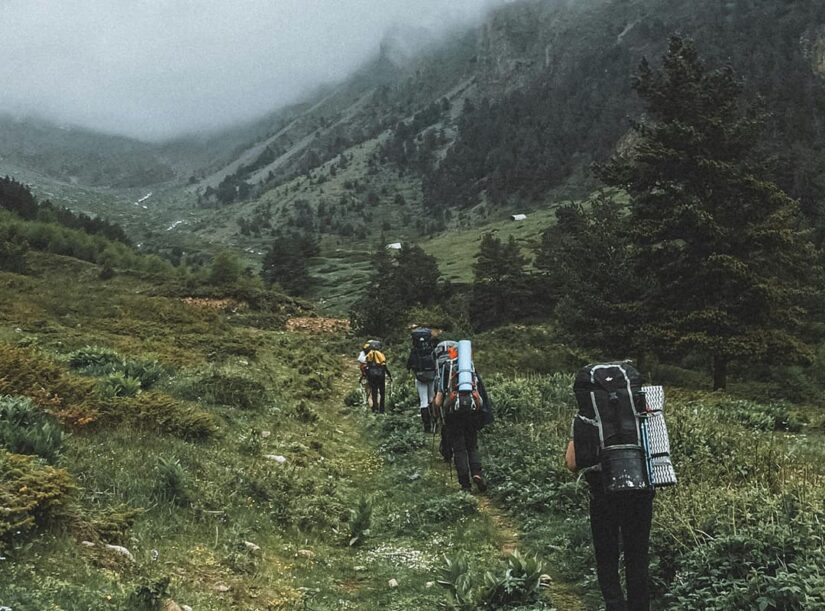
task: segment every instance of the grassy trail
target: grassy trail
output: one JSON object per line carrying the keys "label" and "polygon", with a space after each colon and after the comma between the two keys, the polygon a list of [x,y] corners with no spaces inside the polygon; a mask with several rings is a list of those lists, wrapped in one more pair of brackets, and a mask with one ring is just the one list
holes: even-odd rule
{"label": "grassy trail", "polygon": [[[512,520],[486,496],[468,494],[459,491],[454,472],[438,455],[437,440],[422,433],[416,407],[380,416],[371,414],[361,405],[343,407],[345,397],[357,388],[357,371],[349,358],[342,361],[333,396],[318,408],[322,421],[334,421],[339,446],[346,449],[344,460],[349,506],[354,509],[362,498],[368,500],[372,508],[371,529],[357,545],[346,545],[347,533],[341,533],[339,545],[319,545],[311,552],[313,560],[297,568],[297,581],[305,594],[303,603],[307,609],[435,609],[444,598],[444,590],[435,583],[444,556],[466,555],[474,568],[480,570],[494,569],[521,544],[520,535]],[[557,608],[574,611],[585,608],[580,599],[565,585],[554,581],[547,592]],[[402,379],[397,381],[390,398],[397,401],[411,383]],[[308,341],[324,341],[317,336]]]}

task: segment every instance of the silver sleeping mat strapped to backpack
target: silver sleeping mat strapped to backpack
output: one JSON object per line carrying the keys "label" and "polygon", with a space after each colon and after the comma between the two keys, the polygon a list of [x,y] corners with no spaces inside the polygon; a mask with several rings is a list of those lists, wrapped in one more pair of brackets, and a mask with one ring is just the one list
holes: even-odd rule
{"label": "silver sleeping mat strapped to backpack", "polygon": [[670,442],[664,416],[664,409],[665,403],[664,390],[662,386],[643,386],[642,390],[645,395],[647,416],[646,420],[647,450],[650,463],[651,479],[654,487],[663,487],[675,485],[677,481],[675,471],[670,458]]}

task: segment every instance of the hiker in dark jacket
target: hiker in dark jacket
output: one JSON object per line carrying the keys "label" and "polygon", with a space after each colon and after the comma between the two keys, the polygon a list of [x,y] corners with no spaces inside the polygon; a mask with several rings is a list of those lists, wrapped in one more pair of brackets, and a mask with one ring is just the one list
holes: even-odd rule
{"label": "hiker in dark jacket", "polygon": [[[597,569],[597,575],[607,611],[649,611],[649,586],[648,551],[653,509],[653,491],[609,494],[604,491],[600,473],[596,471],[586,471],[585,476],[590,488],[590,519]],[[572,471],[577,471],[574,441],[569,440],[565,457],[566,467]],[[627,601],[622,590],[619,568],[620,548],[624,553],[625,574],[627,585]]]}
{"label": "hiker in dark jacket", "polygon": [[478,448],[478,433],[481,428],[493,422],[493,407],[480,375],[474,371],[476,383],[475,391],[480,404],[477,410],[466,412],[450,409],[450,396],[456,393],[450,388],[451,382],[443,373],[439,378],[438,389],[434,403],[443,415],[444,422],[441,451],[447,461],[451,453],[455,465],[459,484],[463,490],[470,492],[474,482],[481,493],[486,490],[487,484],[482,472],[481,458]]}

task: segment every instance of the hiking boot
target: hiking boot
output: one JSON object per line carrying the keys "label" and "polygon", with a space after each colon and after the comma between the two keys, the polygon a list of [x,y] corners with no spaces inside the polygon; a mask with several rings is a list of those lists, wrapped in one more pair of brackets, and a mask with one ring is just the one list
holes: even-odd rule
{"label": "hiking boot", "polygon": [[475,474],[472,478],[478,488],[479,492],[485,492],[487,489],[487,483],[484,477],[480,474]]}

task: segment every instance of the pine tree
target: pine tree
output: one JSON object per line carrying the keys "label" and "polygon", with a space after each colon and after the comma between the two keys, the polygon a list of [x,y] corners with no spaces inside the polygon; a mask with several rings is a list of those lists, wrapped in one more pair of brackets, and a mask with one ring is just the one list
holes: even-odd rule
{"label": "pine tree", "polygon": [[407,308],[418,305],[425,306],[432,305],[438,301],[442,293],[439,281],[440,273],[435,258],[425,252],[420,246],[409,243],[402,243],[402,247],[398,252],[396,259],[396,268],[393,273],[394,278],[393,289],[397,294],[399,301]]}
{"label": "pine tree", "polygon": [[242,266],[240,261],[236,254],[226,251],[222,251],[214,257],[209,272],[209,283],[218,286],[226,287],[236,284],[242,275]]}
{"label": "pine tree", "polygon": [[385,249],[379,247],[372,259],[372,273],[366,290],[360,299],[354,304],[350,314],[350,318],[353,329],[358,333],[380,337],[385,337],[392,334],[399,324],[404,314],[404,308],[395,289],[395,267],[392,259]]}
{"label": "pine tree", "polygon": [[478,329],[485,329],[507,322],[517,320],[529,311],[530,294],[527,284],[526,261],[512,235],[507,243],[490,233],[485,233],[482,238],[474,267],[474,278],[470,308],[470,316],[473,326]]}
{"label": "pine tree", "polygon": [[629,220],[624,206],[602,193],[587,207],[577,204],[569,204],[556,209],[557,223],[543,232],[534,263],[539,275],[543,302],[554,309],[561,333],[572,343],[589,349],[605,358],[617,359],[640,354],[636,336],[640,323],[637,301],[641,282],[632,264],[632,246],[628,238]]}
{"label": "pine tree", "polygon": [[298,234],[278,235],[264,257],[260,274],[263,281],[268,285],[279,284],[283,290],[292,295],[305,295],[313,283],[308,268],[308,259],[318,254],[318,246],[316,241],[309,236]]}
{"label": "pine tree", "polygon": [[758,147],[764,116],[742,102],[742,86],[731,69],[706,70],[692,43],[674,36],[659,71],[643,60],[634,87],[646,104],[647,120],[635,125],[635,140],[629,155],[615,157],[598,171],[606,184],[624,189],[631,195],[631,236],[636,246],[636,268],[653,279],[640,295],[646,315],[642,335],[654,349],[691,350],[707,354],[712,360],[714,388],[725,388],[728,363],[735,359],[778,359],[786,362],[806,358],[810,352],[798,335],[806,317],[805,303],[813,289],[819,290],[821,274],[809,237],[800,228],[799,206],[770,180]]}

